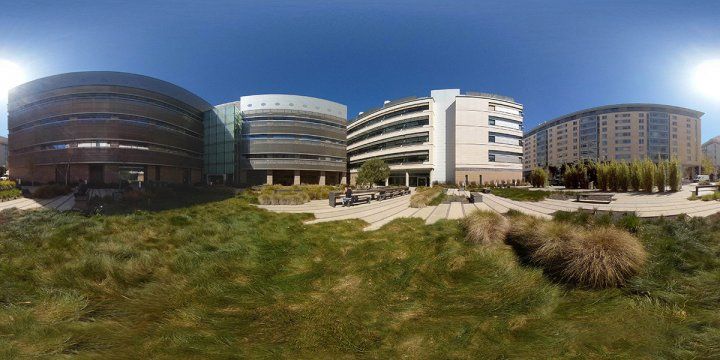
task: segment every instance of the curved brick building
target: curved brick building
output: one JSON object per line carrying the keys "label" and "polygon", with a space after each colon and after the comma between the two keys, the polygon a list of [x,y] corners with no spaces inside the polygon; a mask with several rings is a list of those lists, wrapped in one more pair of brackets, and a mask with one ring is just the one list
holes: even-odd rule
{"label": "curved brick building", "polygon": [[8,162],[12,177],[26,182],[74,182],[85,178],[92,184],[110,184],[125,180],[157,181],[175,183],[192,183],[201,181],[203,142],[203,113],[213,108],[207,102],[186,90],[170,83],[146,76],[116,72],[76,72],[56,75],[32,81],[10,90],[8,103],[9,151]]}

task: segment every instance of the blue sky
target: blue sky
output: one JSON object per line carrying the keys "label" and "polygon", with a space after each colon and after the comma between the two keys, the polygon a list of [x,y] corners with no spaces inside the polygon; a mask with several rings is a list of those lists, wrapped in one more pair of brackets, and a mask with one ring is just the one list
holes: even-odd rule
{"label": "blue sky", "polygon": [[[702,134],[704,140],[720,134],[720,100],[701,96],[689,81],[693,68],[703,60],[720,58],[720,1],[359,1],[62,1],[0,0],[0,57],[21,65],[29,79],[70,71],[111,70],[145,74],[178,84],[215,104],[234,100],[243,95],[263,93],[291,93],[325,98],[348,105],[350,117],[387,99],[428,95],[431,89],[454,88],[507,94],[525,105],[527,127],[582,108],[622,102],[653,102],[688,107],[704,111]],[[0,134],[7,134],[5,101],[0,101]]]}

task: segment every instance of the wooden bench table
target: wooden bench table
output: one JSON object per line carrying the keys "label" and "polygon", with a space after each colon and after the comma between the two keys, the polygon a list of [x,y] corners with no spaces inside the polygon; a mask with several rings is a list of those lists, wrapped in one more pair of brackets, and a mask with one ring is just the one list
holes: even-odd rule
{"label": "wooden bench table", "polygon": [[609,194],[587,193],[577,193],[576,196],[576,202],[594,202],[605,203],[610,204],[614,199],[614,194]]}
{"label": "wooden bench table", "polygon": [[699,196],[699,193],[701,189],[715,189],[712,191],[716,191],[720,190],[720,185],[697,185],[695,189],[695,196]]}

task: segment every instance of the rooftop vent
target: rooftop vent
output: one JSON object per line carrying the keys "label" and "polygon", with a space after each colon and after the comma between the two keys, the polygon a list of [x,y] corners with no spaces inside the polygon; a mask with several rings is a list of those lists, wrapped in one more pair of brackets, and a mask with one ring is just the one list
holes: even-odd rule
{"label": "rooftop vent", "polygon": [[390,103],[392,101],[388,100],[385,100],[383,103],[383,105],[386,105]]}

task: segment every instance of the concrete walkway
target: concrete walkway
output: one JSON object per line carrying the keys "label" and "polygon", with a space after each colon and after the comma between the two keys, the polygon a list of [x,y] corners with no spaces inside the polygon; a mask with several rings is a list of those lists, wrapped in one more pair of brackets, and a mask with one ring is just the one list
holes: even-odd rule
{"label": "concrete walkway", "polygon": [[[329,207],[327,200],[315,200],[302,205],[259,205],[260,208],[278,212],[303,213],[312,213],[316,218],[306,223],[313,223],[349,219],[362,219],[369,224],[364,230],[376,230],[395,219],[403,217],[414,217],[423,219],[428,225],[442,219],[459,219],[477,209],[505,213],[511,209],[519,211],[525,214],[548,219],[557,211],[574,211],[578,210],[595,211],[633,212],[640,217],[649,217],[672,216],[684,214],[694,217],[704,217],[720,212],[720,201],[703,202],[699,200],[687,201],[695,187],[686,185],[681,192],[661,194],[621,193],[615,194],[616,200],[609,204],[578,203],[573,200],[557,200],[547,199],[537,202],[516,201],[490,194],[485,194],[473,204],[466,204],[455,202],[422,208],[410,208],[409,203],[410,195],[383,201],[349,207]],[[456,189],[448,189],[448,195],[470,196],[467,192]]]}
{"label": "concrete walkway", "polygon": [[[50,199],[40,199],[20,198],[4,202],[0,202],[0,211],[12,208],[15,208],[19,210],[28,210],[51,209],[62,211],[72,210],[75,204],[74,192],[66,195],[60,196]],[[116,189],[88,189],[88,194],[89,198],[112,196]]]}
{"label": "concrete walkway", "polygon": [[61,196],[50,199],[37,199],[21,198],[3,202],[0,202],[0,211],[13,208],[20,210],[49,209],[54,209],[62,211],[71,210],[75,203],[73,194],[69,194],[67,195]]}

